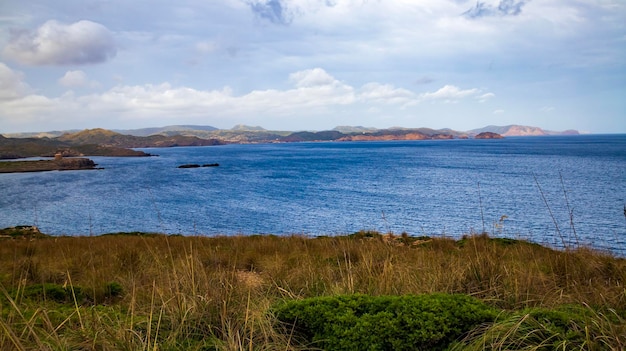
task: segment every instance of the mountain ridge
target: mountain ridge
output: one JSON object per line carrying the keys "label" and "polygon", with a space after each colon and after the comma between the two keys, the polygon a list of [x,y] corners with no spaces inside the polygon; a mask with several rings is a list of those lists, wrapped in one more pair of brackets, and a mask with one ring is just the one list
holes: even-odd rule
{"label": "mountain ridge", "polygon": [[[319,131],[301,131],[295,132],[267,130],[261,127],[253,127],[242,125],[237,125],[231,129],[222,130],[209,126],[169,126],[150,129],[159,133],[146,136],[139,136],[119,133],[115,131],[100,128],[88,129],[76,132],[62,134],[56,137],[24,138],[10,138],[0,135],[0,158],[19,158],[37,156],[52,156],[59,153],[65,156],[147,156],[148,154],[132,149],[141,148],[187,146],[207,146],[234,143],[314,142],[319,141],[371,141],[467,139],[471,138],[484,139],[498,139],[503,136],[534,135],[578,134],[578,131],[551,132],[535,127],[513,125],[507,126],[490,126],[465,132],[461,132],[450,129],[412,128],[396,127],[381,129],[342,126],[333,130]],[[139,129],[139,133],[145,133],[149,128]]]}
{"label": "mountain ridge", "polygon": [[575,130],[555,131],[545,130],[539,127],[526,126],[518,125],[514,125],[500,126],[490,125],[485,127],[468,131],[468,133],[477,134],[487,132],[496,133],[506,137],[507,136],[537,136],[560,135],[576,135],[581,134]]}
{"label": "mountain ridge", "polygon": [[[335,131],[345,134],[366,133],[376,133],[382,131],[415,130],[428,134],[448,134],[459,137],[467,136],[471,137],[484,132],[497,133],[504,136],[536,136],[559,135],[576,135],[581,134],[575,130],[555,131],[545,130],[539,127],[518,125],[514,124],[503,126],[490,125],[485,127],[464,131],[457,131],[449,128],[435,129],[423,127],[419,128],[398,127],[382,128],[342,125],[329,130],[317,131],[308,130],[294,131],[284,131],[268,130],[262,127],[239,124],[229,129],[221,129],[206,125],[170,125],[162,127],[153,127],[134,129],[112,129],[111,131],[124,135],[144,137],[156,135],[172,136],[176,135],[193,136],[204,139],[209,139],[213,136],[223,136],[236,142],[254,141],[258,136],[265,135],[265,139],[271,135],[284,136],[295,133],[306,132],[317,133]],[[4,133],[4,137],[19,138],[39,138],[46,137],[50,138],[59,137],[66,133],[74,134],[82,131],[73,129],[65,131],[55,131],[24,133]]]}

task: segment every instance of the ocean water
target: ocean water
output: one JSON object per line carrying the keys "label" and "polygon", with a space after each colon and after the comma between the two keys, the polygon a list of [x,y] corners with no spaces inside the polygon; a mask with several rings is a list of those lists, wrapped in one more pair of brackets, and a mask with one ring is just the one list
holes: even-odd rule
{"label": "ocean water", "polygon": [[[511,137],[500,140],[469,140],[302,143],[143,149],[159,157],[139,158],[91,157],[103,170],[0,174],[0,227],[19,225],[37,225],[45,233],[56,235],[92,235],[114,232],[142,231],[199,235],[270,234],[338,235],[364,230],[422,235],[460,237],[464,234],[486,231],[495,236],[527,239],[559,248],[565,245],[585,244],[626,256],[626,134],[547,137]],[[219,163],[219,167],[179,169],[177,165]]]}

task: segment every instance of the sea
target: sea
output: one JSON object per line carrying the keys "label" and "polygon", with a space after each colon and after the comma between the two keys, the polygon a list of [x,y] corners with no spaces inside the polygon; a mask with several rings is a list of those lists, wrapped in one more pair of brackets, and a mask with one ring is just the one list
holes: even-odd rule
{"label": "sea", "polygon": [[[528,240],[559,249],[586,246],[626,257],[626,135],[582,135],[576,136],[514,137],[497,140],[459,140],[277,143],[141,149],[158,157],[91,157],[102,170],[0,174],[0,228],[21,225],[36,225],[42,232],[53,235],[92,235],[134,231],[203,236],[271,234],[277,235],[334,236],[369,230],[387,233],[459,238],[464,235],[486,232],[491,236]],[[184,164],[208,164],[219,163],[218,167],[177,168]]]}

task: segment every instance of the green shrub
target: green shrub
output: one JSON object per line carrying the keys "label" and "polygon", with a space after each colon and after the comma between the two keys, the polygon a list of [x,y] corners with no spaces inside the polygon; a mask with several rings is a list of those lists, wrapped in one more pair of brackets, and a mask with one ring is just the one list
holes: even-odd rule
{"label": "green shrub", "polygon": [[[74,295],[77,301],[81,301],[84,297],[83,293],[81,288],[76,286],[72,288],[50,283],[46,283],[44,284],[34,284],[25,286],[24,288],[20,293],[22,298],[33,301],[52,301],[60,303],[66,303],[74,301]],[[14,296],[15,299],[18,296]]]}
{"label": "green shrub", "polygon": [[373,296],[356,294],[327,297],[319,297],[285,302],[274,309],[278,320],[287,324],[287,328],[293,329],[297,337],[303,341],[328,350],[442,350],[455,340],[471,330],[478,324],[496,319],[496,311],[474,298],[464,295],[434,294],[429,295]]}
{"label": "green shrub", "polygon": [[123,288],[119,283],[115,282],[111,282],[105,285],[105,297],[108,298],[112,298],[121,296],[123,292]]}
{"label": "green shrub", "polygon": [[539,351],[558,350],[614,350],[623,349],[626,345],[622,337],[626,334],[626,324],[622,317],[613,310],[597,311],[589,307],[577,305],[564,305],[553,309],[541,308],[532,308],[501,315],[492,325],[474,330],[463,342],[454,345],[451,349],[468,351],[477,350],[535,350]]}

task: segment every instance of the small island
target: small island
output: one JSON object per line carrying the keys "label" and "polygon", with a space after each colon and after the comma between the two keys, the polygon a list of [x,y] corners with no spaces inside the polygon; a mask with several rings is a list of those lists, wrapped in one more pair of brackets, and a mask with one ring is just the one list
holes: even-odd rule
{"label": "small island", "polygon": [[489,132],[483,132],[478,134],[473,138],[478,139],[502,139],[505,138],[501,135],[497,133]]}

